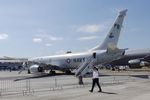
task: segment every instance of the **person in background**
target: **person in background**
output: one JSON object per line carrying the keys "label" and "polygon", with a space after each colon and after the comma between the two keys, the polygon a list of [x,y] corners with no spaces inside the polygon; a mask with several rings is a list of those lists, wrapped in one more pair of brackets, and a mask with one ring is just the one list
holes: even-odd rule
{"label": "person in background", "polygon": [[92,82],[92,86],[91,90],[88,91],[93,92],[95,85],[96,83],[99,89],[98,93],[99,92],[103,92],[102,91],[99,81],[99,75],[98,68],[94,67],[93,70],[93,75]]}

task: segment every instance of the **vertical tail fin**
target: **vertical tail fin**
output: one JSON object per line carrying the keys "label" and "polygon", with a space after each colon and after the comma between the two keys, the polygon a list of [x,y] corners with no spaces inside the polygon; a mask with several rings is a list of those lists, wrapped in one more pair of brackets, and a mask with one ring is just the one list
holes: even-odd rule
{"label": "vertical tail fin", "polygon": [[118,16],[110,30],[102,44],[97,46],[91,50],[103,50],[107,49],[109,45],[112,45],[117,46],[119,37],[120,35],[120,33],[122,26],[125,15],[126,16],[127,8],[126,10],[120,11]]}

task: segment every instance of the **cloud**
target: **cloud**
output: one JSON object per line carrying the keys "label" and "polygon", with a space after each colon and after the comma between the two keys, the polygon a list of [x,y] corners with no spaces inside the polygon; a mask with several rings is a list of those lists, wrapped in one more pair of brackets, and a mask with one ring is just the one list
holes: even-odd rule
{"label": "cloud", "polygon": [[96,33],[104,31],[106,28],[106,26],[105,25],[95,24],[90,24],[92,25],[88,24],[90,25],[84,25],[78,28],[77,31],[77,32],[90,33]]}
{"label": "cloud", "polygon": [[37,34],[36,37],[42,38],[44,40],[55,41],[59,41],[64,39],[61,37],[52,36],[52,35],[45,33],[40,33],[42,34]]}
{"label": "cloud", "polygon": [[32,42],[33,41],[35,43],[41,43],[42,41],[42,39],[40,38],[33,38]]}
{"label": "cloud", "polygon": [[52,41],[59,41],[64,39],[61,37],[56,37],[49,35],[49,37],[48,38]]}
{"label": "cloud", "polygon": [[84,41],[87,40],[92,40],[97,38],[97,36],[88,36],[84,37],[80,37],[78,40]]}
{"label": "cloud", "polygon": [[56,54],[64,54],[66,52],[64,50],[60,50],[56,52],[54,53]]}
{"label": "cloud", "polygon": [[53,45],[49,43],[47,43],[46,42],[45,46],[49,47]]}
{"label": "cloud", "polygon": [[0,40],[3,40],[8,38],[8,34],[4,33],[0,33]]}
{"label": "cloud", "polygon": [[49,34],[46,33],[42,30],[40,30],[40,33],[35,35],[32,41],[35,43],[43,43],[41,44],[47,47],[48,47],[52,46],[54,42],[60,41],[64,39],[61,37],[51,36],[53,35]]}

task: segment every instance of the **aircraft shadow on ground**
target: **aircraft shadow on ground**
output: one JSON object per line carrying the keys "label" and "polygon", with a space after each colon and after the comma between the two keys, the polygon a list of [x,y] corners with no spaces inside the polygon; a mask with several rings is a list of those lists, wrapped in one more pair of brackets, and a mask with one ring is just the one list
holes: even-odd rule
{"label": "aircraft shadow on ground", "polygon": [[144,79],[149,79],[149,75],[131,75],[131,77],[143,78]]}
{"label": "aircraft shadow on ground", "polygon": [[112,94],[117,95],[117,93],[111,92],[107,92],[103,91],[100,93],[108,94]]}
{"label": "aircraft shadow on ground", "polygon": [[58,76],[67,75],[74,75],[74,73],[69,74],[61,73],[57,73],[55,74],[51,74],[41,75],[28,77],[19,78],[14,80],[14,81],[18,81],[30,79],[34,79],[48,77]]}
{"label": "aircraft shadow on ground", "polygon": [[[71,74],[66,74],[67,73],[45,74],[45,75],[31,76],[31,77],[22,77],[22,78],[15,79],[14,81],[28,80],[27,79],[37,79],[37,78],[44,78],[44,77],[62,76],[62,75],[74,75],[74,73],[71,73]],[[143,78],[143,79],[149,79],[149,75],[126,75],[131,77]],[[112,75],[100,75],[100,77],[105,77],[105,76],[112,76]],[[122,76],[122,75],[115,75],[115,76]],[[124,75],[123,75],[124,76]]]}

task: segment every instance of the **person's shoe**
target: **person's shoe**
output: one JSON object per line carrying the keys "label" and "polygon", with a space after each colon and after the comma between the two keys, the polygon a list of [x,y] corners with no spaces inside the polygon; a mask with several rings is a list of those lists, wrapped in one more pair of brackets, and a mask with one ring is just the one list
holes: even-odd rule
{"label": "person's shoe", "polygon": [[97,91],[100,92],[102,92],[102,90]]}
{"label": "person's shoe", "polygon": [[91,90],[89,90],[89,92],[94,92]]}

